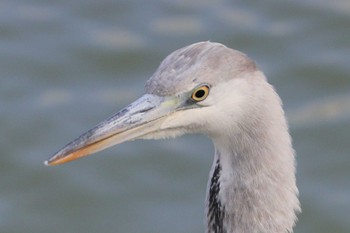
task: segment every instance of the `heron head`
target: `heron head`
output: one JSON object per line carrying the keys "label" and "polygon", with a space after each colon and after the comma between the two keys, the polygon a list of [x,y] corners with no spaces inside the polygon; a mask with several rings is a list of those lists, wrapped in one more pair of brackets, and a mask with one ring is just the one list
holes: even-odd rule
{"label": "heron head", "polygon": [[203,133],[213,137],[222,131],[226,121],[230,121],[243,116],[243,106],[248,102],[247,94],[254,91],[250,85],[252,73],[257,72],[255,64],[243,54],[218,43],[206,42],[200,42],[178,50],[166,57],[154,74],[146,83],[146,94],[141,97],[114,115],[99,124],[68,144],[47,161],[46,165],[54,165],[64,163],[93,153],[126,141],[138,139],[155,139],[179,136],[186,133]]}

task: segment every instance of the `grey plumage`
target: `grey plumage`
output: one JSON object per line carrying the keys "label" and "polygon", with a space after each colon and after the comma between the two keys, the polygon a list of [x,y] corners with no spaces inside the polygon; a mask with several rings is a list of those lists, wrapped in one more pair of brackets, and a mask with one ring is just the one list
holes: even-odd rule
{"label": "grey plumage", "polygon": [[211,138],[215,147],[214,162],[209,176],[206,211],[208,233],[283,233],[292,232],[296,219],[296,215],[300,210],[295,175],[295,157],[281,101],[273,88],[267,81],[264,75],[246,55],[218,43],[200,42],[178,50],[166,57],[152,77],[147,82],[145,95],[121,111],[81,136],[58,152],[46,164],[58,164],[91,154],[112,145],[135,139],[154,139],[179,136],[185,133],[203,133]]}
{"label": "grey plumage", "polygon": [[[213,83],[227,79],[233,78],[242,72],[248,72],[256,70],[256,66],[254,62],[247,58],[247,56],[241,52],[230,49],[219,43],[203,42],[187,46],[172,53],[164,59],[152,77],[146,82],[146,92],[163,96],[171,95],[191,89],[194,85],[204,83]],[[230,76],[221,76],[225,72],[230,72]]]}

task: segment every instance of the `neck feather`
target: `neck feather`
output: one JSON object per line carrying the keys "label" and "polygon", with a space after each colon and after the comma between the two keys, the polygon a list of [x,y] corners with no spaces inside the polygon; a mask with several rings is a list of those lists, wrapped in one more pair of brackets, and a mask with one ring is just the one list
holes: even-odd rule
{"label": "neck feather", "polygon": [[295,179],[295,165],[294,152],[291,145],[291,140],[282,108],[278,105],[275,111],[265,111],[265,115],[261,115],[261,108],[259,117],[255,119],[250,118],[248,122],[235,129],[235,134],[228,134],[213,139],[216,150],[214,161],[209,180],[207,198],[208,233],[284,233],[291,232],[296,220],[296,215],[300,210],[298,198],[298,192]]}

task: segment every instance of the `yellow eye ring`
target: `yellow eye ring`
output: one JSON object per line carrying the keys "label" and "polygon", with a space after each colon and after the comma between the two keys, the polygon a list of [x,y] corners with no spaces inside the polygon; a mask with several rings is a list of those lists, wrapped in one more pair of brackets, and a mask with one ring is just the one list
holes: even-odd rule
{"label": "yellow eye ring", "polygon": [[191,99],[197,102],[204,100],[208,96],[209,92],[209,86],[205,85],[203,85],[199,87],[194,90],[191,96]]}

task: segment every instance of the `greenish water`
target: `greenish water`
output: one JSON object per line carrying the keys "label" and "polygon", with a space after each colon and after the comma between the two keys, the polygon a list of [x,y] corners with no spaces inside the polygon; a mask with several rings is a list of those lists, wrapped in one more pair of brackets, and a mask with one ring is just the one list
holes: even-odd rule
{"label": "greenish water", "polygon": [[0,71],[1,75],[0,96],[0,233],[21,232],[143,232],[204,232],[204,202],[207,178],[212,159],[213,149],[209,139],[198,135],[163,141],[137,141],[117,146],[90,157],[63,166],[45,167],[42,162],[70,140],[138,97],[143,93],[143,85],[166,55],[176,49],[198,41],[208,40],[220,42],[246,53],[257,62],[281,96],[289,119],[298,161],[298,183],[303,212],[295,229],[297,233],[350,233],[350,142],[350,4],[349,0],[327,1],[247,1],[235,3],[231,1],[126,1],[33,1],[2,0],[0,4]]}

